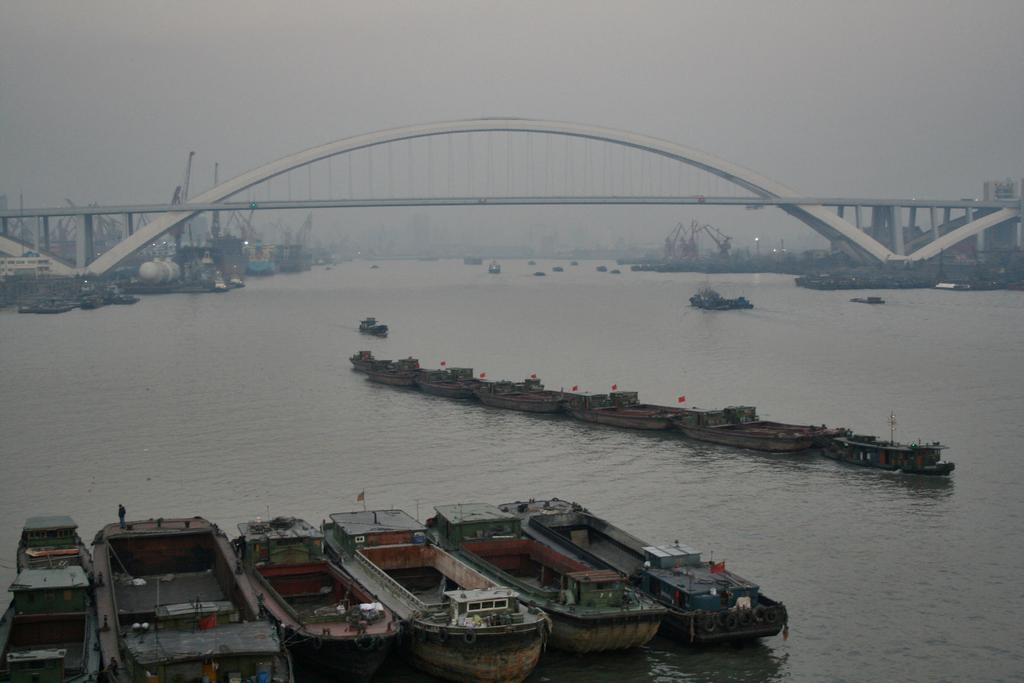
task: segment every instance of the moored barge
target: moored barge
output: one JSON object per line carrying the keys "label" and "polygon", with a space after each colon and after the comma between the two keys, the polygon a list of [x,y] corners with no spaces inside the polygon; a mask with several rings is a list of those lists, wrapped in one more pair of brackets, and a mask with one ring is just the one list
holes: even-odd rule
{"label": "moored barge", "polygon": [[422,370],[417,376],[415,381],[417,386],[425,393],[449,398],[462,399],[475,399],[475,390],[480,384],[480,380],[474,379],[472,368],[453,368],[442,370]]}
{"label": "moored barge", "polygon": [[241,536],[233,543],[244,568],[258,588],[263,610],[284,633],[288,649],[296,659],[340,681],[362,683],[370,680],[390,652],[398,634],[399,622],[395,616],[349,576],[323,558],[323,533],[304,520],[288,517],[278,517],[265,522],[258,520],[238,525]]}
{"label": "moored barge", "polygon": [[581,653],[627,649],[644,645],[657,633],[665,609],[629,586],[625,576],[614,570],[594,568],[573,557],[522,535],[520,518],[485,503],[437,506],[432,531],[440,544],[496,582],[514,588],[523,602],[543,610],[552,619],[551,646],[568,652]]}
{"label": "moored barge", "polygon": [[419,361],[411,357],[393,362],[389,361],[373,361],[368,369],[364,370],[369,380],[379,383],[395,386],[404,386],[413,387],[416,383],[416,378],[419,373]]}
{"label": "moored barge", "polygon": [[822,426],[800,425],[758,420],[754,406],[731,406],[721,410],[684,409],[673,420],[675,428],[690,439],[761,451],[783,453],[804,451],[823,444],[826,439],[841,432]]}
{"label": "moored barge", "polygon": [[227,672],[264,683],[292,683],[291,659],[280,640],[276,627],[261,617],[254,585],[238,564],[225,534],[203,517],[128,522],[123,529],[116,523],[105,526],[96,536],[93,547],[102,663],[109,683],[173,683],[177,681],[220,680]]}
{"label": "moored barge", "polygon": [[400,651],[413,666],[441,679],[463,683],[515,683],[526,678],[537,665],[550,627],[545,613],[521,604],[515,591],[500,586],[435,545],[426,542],[424,527],[400,510],[379,510],[336,514],[324,526],[327,549],[355,579],[404,619],[406,626]]}
{"label": "moored barge", "polygon": [[375,361],[376,362],[389,363],[390,361],[376,359],[373,355],[372,351],[365,350],[361,350],[349,357],[350,362],[356,371],[366,372],[372,368]]}
{"label": "moored barge", "polygon": [[640,589],[669,611],[661,623],[661,633],[683,643],[701,645],[731,641],[740,641],[778,635],[788,624],[788,614],[784,605],[762,594],[758,585],[725,569],[725,562],[703,562],[698,551],[676,542],[670,545],[652,545],[593,515],[577,504],[553,499],[503,504],[499,508],[524,517],[524,533],[543,542],[571,549],[592,564],[619,571],[629,576]]}
{"label": "moored barge", "polygon": [[91,557],[75,531],[76,525],[70,517],[62,516],[29,517],[24,526],[18,552],[18,575],[9,588],[12,598],[10,606],[0,621],[0,681],[52,683],[95,683],[101,674],[97,618],[91,583]]}
{"label": "moored barge", "polygon": [[674,407],[639,403],[637,392],[621,391],[614,391],[608,394],[592,394],[566,393],[566,411],[573,417],[579,420],[622,428],[649,430],[667,430],[673,428],[673,418],[681,414],[684,410]]}
{"label": "moored barge", "polygon": [[476,396],[483,404],[493,407],[529,412],[542,413],[557,413],[562,412],[565,404],[565,393],[558,391],[545,390],[539,380],[532,378],[520,383],[514,383],[509,381],[483,382],[475,391]]}

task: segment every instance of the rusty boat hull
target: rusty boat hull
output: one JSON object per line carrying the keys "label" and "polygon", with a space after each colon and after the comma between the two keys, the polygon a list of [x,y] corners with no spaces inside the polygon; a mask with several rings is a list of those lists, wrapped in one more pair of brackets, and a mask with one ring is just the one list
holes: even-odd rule
{"label": "rusty boat hull", "polygon": [[505,409],[537,413],[559,413],[564,410],[565,400],[561,392],[553,392],[543,391],[516,393],[498,394],[483,391],[479,391],[475,394],[483,404],[488,406]]}
{"label": "rusty boat hull", "polygon": [[754,450],[779,453],[789,453],[803,451],[814,448],[821,436],[828,430],[816,427],[759,421],[754,422],[713,426],[694,426],[676,422],[675,426],[682,434],[690,439]]}
{"label": "rusty boat hull", "polygon": [[674,424],[673,419],[681,410],[665,406],[636,406],[634,407],[616,408],[612,407],[588,409],[582,408],[568,408],[567,412],[573,417],[583,421],[621,428],[644,430],[668,430],[673,428]]}
{"label": "rusty boat hull", "polygon": [[424,393],[448,398],[459,399],[475,399],[476,395],[474,386],[459,382],[430,382],[417,380],[416,384]]}
{"label": "rusty boat hull", "polygon": [[518,683],[526,678],[537,665],[544,646],[544,639],[538,636],[536,625],[531,624],[477,629],[437,626],[417,619],[411,623],[407,640],[403,647],[403,653],[413,666],[438,678],[459,683]]}
{"label": "rusty boat hull", "polygon": [[416,386],[416,372],[412,371],[406,372],[382,372],[371,370],[364,370],[369,380],[378,383],[393,386],[399,386],[412,387]]}

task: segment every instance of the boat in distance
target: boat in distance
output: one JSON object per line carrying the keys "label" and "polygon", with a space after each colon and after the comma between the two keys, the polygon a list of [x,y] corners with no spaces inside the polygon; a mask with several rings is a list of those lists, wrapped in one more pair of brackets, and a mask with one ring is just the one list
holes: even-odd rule
{"label": "boat in distance", "polygon": [[936,475],[950,475],[955,468],[955,463],[942,460],[942,450],[948,448],[939,442],[906,444],[880,440],[874,436],[860,435],[847,432],[827,440],[822,451],[823,455],[835,460],[860,466],[900,472],[907,474]]}
{"label": "boat in distance", "polygon": [[468,503],[434,507],[437,515],[426,523],[433,539],[444,548],[499,584],[511,587],[517,592],[521,601],[544,611],[552,621],[550,644],[554,648],[579,654],[591,652],[622,650],[644,645],[655,636],[666,610],[628,585],[625,575],[613,570],[595,568],[570,555],[523,536],[519,517],[487,504]]}
{"label": "boat in distance", "polygon": [[702,287],[697,293],[690,297],[690,304],[694,307],[706,310],[723,310],[752,309],[754,305],[742,296],[733,299],[729,299],[721,296],[717,291],[709,287]]}
{"label": "boat in distance", "polygon": [[242,570],[226,536],[217,526],[200,517],[187,518],[163,518],[127,522],[123,529],[116,523],[106,525],[97,533],[93,547],[97,584],[95,590],[100,626],[101,657],[108,683],[135,683],[153,680],[148,673],[159,670],[157,681],[195,680],[204,676],[218,681],[218,671],[239,673],[241,677],[272,683],[294,682],[290,656],[279,638],[276,627],[262,617],[256,587]]}
{"label": "boat in distance", "polygon": [[359,325],[359,332],[379,337],[387,337],[389,330],[387,325],[380,323],[373,317],[369,317],[362,320]]}
{"label": "boat in distance", "polygon": [[850,302],[862,303],[867,304],[884,304],[885,300],[881,297],[877,296],[870,296],[866,297],[859,297],[851,298]]}
{"label": "boat in distance", "polygon": [[496,261],[492,260],[488,267],[488,274],[501,274],[501,268],[500,264]]}
{"label": "boat in distance", "polygon": [[368,379],[374,382],[396,386],[406,386],[411,387],[415,386],[417,377],[420,371],[419,360],[410,357],[393,362],[389,361],[373,361],[368,369],[364,370]]}
{"label": "boat in distance", "polygon": [[726,570],[724,562],[703,562],[698,551],[676,541],[670,545],[652,545],[594,515],[580,505],[554,498],[549,500],[533,500],[502,504],[498,508],[522,517],[524,533],[544,543],[571,550],[595,566],[617,570],[628,576],[635,585],[667,610],[659,631],[664,635],[686,644],[702,645],[750,640],[779,634],[788,625],[788,612],[783,604],[764,595],[757,584]]}
{"label": "boat in distance", "polygon": [[457,368],[453,367],[442,370],[421,370],[415,379],[416,385],[425,393],[449,398],[462,399],[475,399],[475,390],[481,381],[473,378],[473,368]]}
{"label": "boat in distance", "polygon": [[260,593],[260,603],[266,616],[283,631],[288,649],[296,660],[345,683],[364,683],[370,680],[384,662],[396,641],[401,626],[397,617],[350,577],[323,557],[323,532],[303,520],[291,517],[277,517],[267,521],[257,520],[239,524],[240,537],[232,542],[244,570],[252,579]]}
{"label": "boat in distance", "polygon": [[546,642],[550,627],[546,614],[520,602],[517,592],[494,582],[434,544],[427,542],[424,526],[400,510],[373,510],[333,514],[323,528],[328,552],[351,576],[403,619],[406,627],[399,650],[411,665],[429,674],[455,683],[519,683],[534,670]]}
{"label": "boat in distance", "polygon": [[372,351],[366,350],[360,350],[348,358],[355,371],[366,372],[373,367],[374,362],[381,362],[388,363],[392,362],[374,358]]}
{"label": "boat in distance", "polygon": [[564,392],[545,390],[539,380],[531,378],[519,383],[507,381],[484,382],[474,391],[480,402],[488,406],[525,412],[546,413],[555,413],[562,412],[565,402]]}
{"label": "boat in distance", "polygon": [[639,403],[637,392],[625,391],[614,391],[608,394],[591,394],[570,392],[566,393],[565,411],[575,418],[584,421],[623,428],[647,430],[668,430],[674,427],[673,419],[682,413],[683,409],[674,407]]}

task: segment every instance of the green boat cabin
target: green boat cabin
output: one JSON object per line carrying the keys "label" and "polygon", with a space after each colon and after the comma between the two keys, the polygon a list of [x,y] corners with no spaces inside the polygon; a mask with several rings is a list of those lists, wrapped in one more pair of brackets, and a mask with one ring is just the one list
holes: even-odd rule
{"label": "green boat cabin", "polygon": [[9,652],[6,657],[10,683],[62,683],[65,675],[64,662],[67,650],[50,648],[49,649],[24,650],[13,652]]}
{"label": "green boat cabin", "polygon": [[89,580],[81,566],[76,565],[62,568],[46,569],[26,569],[19,573],[10,590],[14,596],[13,604],[17,615],[68,613],[85,612],[88,599]]}
{"label": "green boat cabin", "polygon": [[329,520],[323,523],[323,533],[330,543],[348,556],[365,547],[414,543],[426,543],[425,527],[402,510],[373,510],[331,514]]}
{"label": "green boat cabin", "polygon": [[488,588],[445,591],[444,595],[450,610],[449,615],[451,626],[490,626],[502,624],[516,624],[524,622],[524,616],[519,610],[518,596],[516,592],[506,588]]}
{"label": "green boat cabin", "polygon": [[435,506],[437,514],[435,528],[442,546],[452,548],[461,547],[465,542],[493,539],[519,538],[521,534],[521,521],[517,516],[503,511],[492,505],[480,503]]}
{"label": "green boat cabin", "polygon": [[323,532],[304,520],[291,517],[277,517],[268,521],[257,520],[237,525],[241,534],[240,550],[244,565],[249,568],[267,564],[299,564],[309,562],[317,562],[323,560]]}
{"label": "green boat cabin", "polygon": [[24,524],[21,539],[22,546],[26,548],[75,548],[78,544],[77,525],[71,517],[62,515],[36,516],[28,518]]}

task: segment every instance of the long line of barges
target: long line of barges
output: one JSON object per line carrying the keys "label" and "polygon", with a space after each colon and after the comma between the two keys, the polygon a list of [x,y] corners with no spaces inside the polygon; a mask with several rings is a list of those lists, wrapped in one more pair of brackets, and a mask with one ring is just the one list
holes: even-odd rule
{"label": "long line of barges", "polygon": [[[416,358],[411,357],[394,361],[374,358],[372,352],[363,350],[349,357],[353,369],[365,373],[371,381],[389,385],[416,388],[425,393],[458,399],[474,399],[492,407],[538,413],[563,413],[579,420],[621,428],[645,430],[675,430],[690,439],[741,448],[778,453],[817,452],[835,460],[860,466],[920,475],[949,475],[956,465],[941,458],[946,447],[938,442],[897,443],[893,437],[887,441],[874,436],[856,434],[848,428],[779,423],[759,419],[753,406],[730,406],[718,411],[640,403],[637,392],[614,389],[608,393],[579,392],[575,386],[570,390],[547,390],[534,374],[520,382],[504,380],[490,381],[482,374],[476,378],[472,368],[460,367],[422,368]],[[890,414],[890,421],[895,426],[895,417]]]}

